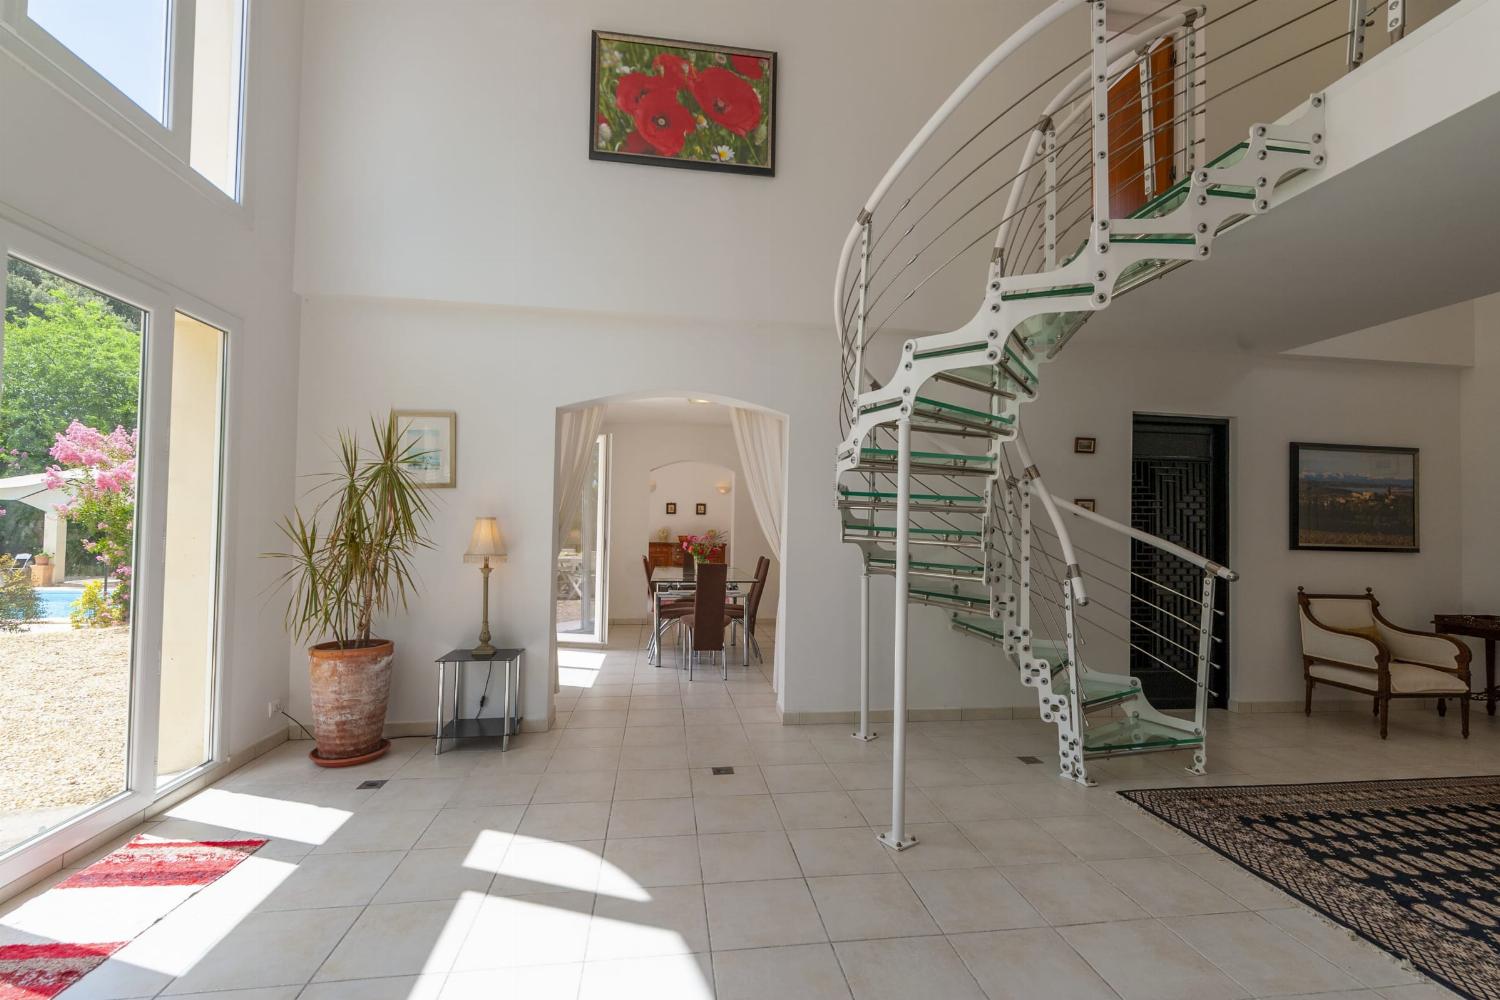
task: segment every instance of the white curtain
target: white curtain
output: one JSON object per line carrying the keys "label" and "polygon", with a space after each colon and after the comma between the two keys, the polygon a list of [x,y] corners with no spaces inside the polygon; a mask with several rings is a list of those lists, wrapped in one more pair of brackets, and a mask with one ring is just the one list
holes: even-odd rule
{"label": "white curtain", "polygon": [[605,415],[605,406],[590,406],[563,411],[559,418],[555,486],[557,535],[554,547],[554,556],[561,545],[563,537],[571,520],[579,511],[585,479],[589,471]]}
{"label": "white curtain", "polygon": [[785,494],[786,456],[785,423],[781,417],[763,411],[733,408],[729,414],[747,487],[756,517],[771,550],[779,560],[782,551],[783,501]]}

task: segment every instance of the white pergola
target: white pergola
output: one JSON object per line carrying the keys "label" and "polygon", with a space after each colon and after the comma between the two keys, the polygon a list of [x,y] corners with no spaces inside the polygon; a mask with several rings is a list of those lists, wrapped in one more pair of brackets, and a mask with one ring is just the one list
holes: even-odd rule
{"label": "white pergola", "polygon": [[[56,508],[70,499],[64,491],[48,488],[44,473],[0,478],[0,502],[17,501],[42,510],[45,516],[41,551],[52,553],[51,583],[58,584],[64,582],[66,575],[67,520],[57,514]],[[77,470],[66,470],[61,474],[66,480],[75,478],[81,473]]]}

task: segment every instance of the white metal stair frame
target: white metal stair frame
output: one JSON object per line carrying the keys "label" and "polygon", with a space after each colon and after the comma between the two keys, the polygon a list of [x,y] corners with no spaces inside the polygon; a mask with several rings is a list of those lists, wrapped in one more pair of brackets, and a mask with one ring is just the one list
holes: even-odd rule
{"label": "white metal stair frame", "polygon": [[[1284,179],[1324,166],[1324,95],[1320,90],[1279,120],[1250,124],[1246,139],[1201,165],[1194,131],[1211,97],[1199,98],[1206,69],[1203,7],[1168,3],[1114,35],[1106,30],[1106,0],[1058,0],[1026,23],[973,70],[909,143],[865,202],[841,249],[834,289],[835,325],[841,348],[840,444],[835,458],[835,483],[845,539],[862,553],[860,739],[869,739],[869,577],[895,576],[892,823],[881,842],[899,851],[916,842],[905,828],[904,787],[909,604],[949,609],[955,629],[1000,647],[1016,662],[1024,685],[1036,688],[1042,718],[1057,726],[1061,776],[1089,785],[1088,760],[1168,749],[1192,750],[1192,772],[1204,772],[1218,583],[1234,580],[1233,572],[1172,543],[1053,498],[1020,436],[1020,407],[1039,394],[1041,365],[1052,360],[1086,318],[1119,296],[1188,262],[1208,258],[1217,235],[1276,206]],[[958,154],[950,155],[900,206],[877,241],[872,224],[893,186],[956,110],[998,66],[1065,14],[1087,13],[1090,34],[1086,65],[1045,104],[1027,139],[994,239],[982,302],[970,320],[949,332],[907,339],[890,381],[866,390],[865,346],[905,302],[973,243],[926,275],[872,331],[870,311],[912,264],[957,224],[934,236],[871,297],[872,253],[916,195]],[[1128,218],[1110,217],[1110,86],[1140,65],[1143,158],[1147,204]],[[1176,592],[1135,572],[1130,559],[1077,551],[1064,512],[1106,530],[1118,545],[1185,562],[1197,579],[1195,593]],[[1097,670],[1099,662],[1147,656],[1194,685],[1191,720],[1156,710],[1128,669]],[[1152,48],[1166,40],[1174,46],[1171,119],[1154,121],[1156,78],[1145,69]],[[1163,192],[1152,191],[1163,134],[1189,169]],[[1057,222],[1066,185],[1083,183],[1085,232]],[[1368,13],[1350,0],[1350,69]],[[936,203],[907,227],[872,270],[877,273],[936,207]],[[1103,601],[1091,607],[1093,580],[1127,600],[1125,610]],[[1038,208],[1034,251],[1012,245],[1027,236],[1021,218]],[[1325,41],[1234,84],[1228,91],[1329,44]],[[1085,136],[1088,142],[1071,155],[1082,167],[1059,168],[1059,153]],[[1256,41],[1328,5],[1322,4],[1253,37]],[[913,546],[934,546],[946,556],[913,558]],[[1110,613],[1126,624],[1112,627],[1083,611]],[[977,392],[985,403],[954,401],[952,392]],[[1070,240],[1077,250],[1059,263],[1059,240]],[[1133,612],[1142,606],[1157,617],[1138,623]],[[984,442],[984,452],[963,449],[973,438]],[[1231,8],[1220,21],[1252,5],[1252,1]],[[964,487],[933,490],[932,480]],[[1154,600],[1144,583],[1167,591]],[[979,167],[937,198],[940,203]],[[1047,515],[1033,522],[1034,503]]]}

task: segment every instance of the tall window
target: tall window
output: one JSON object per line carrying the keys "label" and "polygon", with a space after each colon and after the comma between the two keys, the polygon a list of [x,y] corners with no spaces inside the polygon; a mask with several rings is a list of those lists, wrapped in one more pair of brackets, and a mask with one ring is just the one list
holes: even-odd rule
{"label": "tall window", "polygon": [[239,198],[244,55],[248,0],[0,0],[0,20],[11,32],[0,31],[0,40],[68,92],[82,90],[136,127],[149,151],[163,150],[233,198]]}
{"label": "tall window", "polygon": [[599,435],[573,518],[565,527],[557,565],[557,637],[559,641],[584,642],[601,642],[606,640],[607,612],[605,605],[607,589],[608,463],[608,435]]}
{"label": "tall window", "polygon": [[0,409],[0,715],[0,853],[128,789],[133,662],[137,426],[140,411],[142,347],[150,316],[139,308],[14,256],[7,259]]}

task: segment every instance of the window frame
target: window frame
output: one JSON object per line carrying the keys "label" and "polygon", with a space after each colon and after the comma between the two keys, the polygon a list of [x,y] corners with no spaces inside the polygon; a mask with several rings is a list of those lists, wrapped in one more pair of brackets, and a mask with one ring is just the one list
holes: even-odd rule
{"label": "window frame", "polygon": [[239,60],[239,111],[236,126],[236,160],[233,192],[227,192],[193,168],[191,161],[191,136],[195,35],[197,0],[169,0],[163,107],[165,121],[160,121],[124,94],[118,87],[28,16],[28,0],[0,0],[0,50],[7,51],[47,82],[199,190],[215,194],[235,204],[243,206],[246,112],[251,0],[239,0],[242,20]]}
{"label": "window frame", "polygon": [[[138,455],[134,611],[132,623],[129,716],[124,789],[0,855],[0,890],[65,863],[75,850],[87,849],[95,839],[142,821],[158,803],[225,761],[229,752],[225,742],[227,696],[223,665],[223,633],[228,605],[226,520],[229,506],[233,348],[243,324],[223,311],[119,263],[102,260],[48,227],[22,222],[0,207],[0,257],[16,256],[144,310]],[[225,335],[220,378],[219,494],[213,552],[216,593],[213,604],[209,760],[160,788],[155,784],[160,730],[162,629],[164,614],[165,543],[175,316],[181,312],[219,329]],[[0,287],[0,320],[3,324],[4,290]]]}

